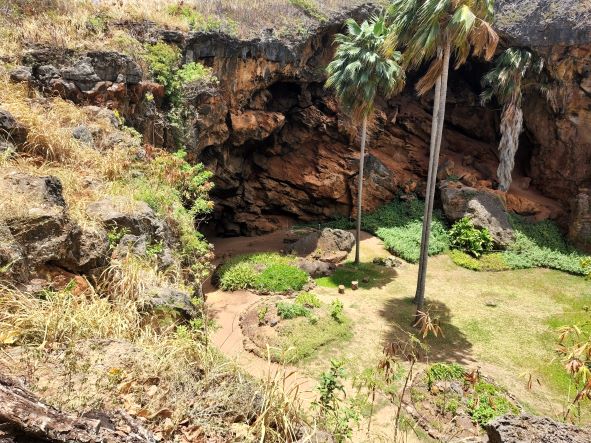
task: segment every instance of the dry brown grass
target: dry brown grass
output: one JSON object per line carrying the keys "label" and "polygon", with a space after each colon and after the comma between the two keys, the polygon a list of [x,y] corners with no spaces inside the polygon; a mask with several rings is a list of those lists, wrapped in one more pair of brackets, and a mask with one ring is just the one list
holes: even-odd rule
{"label": "dry brown grass", "polygon": [[[263,29],[272,28],[280,35],[301,33],[319,21],[308,11],[290,0],[186,0],[182,2],[175,0],[122,0],[116,1],[98,0],[94,2],[89,0],[9,0],[0,9],[0,40],[4,42],[0,49],[0,57],[17,63],[25,48],[33,44],[44,44],[56,47],[82,50],[115,49],[132,55],[137,54],[137,44],[125,30],[116,30],[113,26],[101,27],[102,22],[141,21],[151,21],[162,27],[189,31],[189,25],[186,18],[171,11],[171,6],[182,4],[193,8],[202,18],[202,26],[213,26],[220,21],[230,24],[229,28],[240,37],[258,36]],[[324,16],[329,16],[345,8],[361,4],[363,0],[308,0],[311,5]],[[100,26],[88,26],[93,23]]]}
{"label": "dry brown grass", "polygon": [[[58,177],[62,183],[64,195],[71,217],[86,227],[94,226],[94,222],[86,216],[85,210],[87,203],[100,199],[104,194],[106,183],[121,178],[126,172],[132,160],[133,152],[126,143],[131,144],[131,136],[123,132],[125,142],[106,149],[93,149],[101,146],[102,141],[109,133],[117,131],[107,120],[92,116],[83,109],[58,97],[46,98],[22,85],[16,85],[9,82],[5,73],[0,72],[0,106],[12,114],[16,120],[27,128],[28,134],[25,145],[19,148],[21,155],[13,159],[3,157],[0,161],[0,168],[19,171],[37,175],[52,175]],[[98,134],[95,147],[85,146],[72,137],[72,130],[81,124],[95,129]]]}

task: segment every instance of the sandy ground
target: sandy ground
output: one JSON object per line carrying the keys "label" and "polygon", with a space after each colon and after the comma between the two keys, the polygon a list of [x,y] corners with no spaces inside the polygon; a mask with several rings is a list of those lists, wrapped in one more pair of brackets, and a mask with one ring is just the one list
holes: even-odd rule
{"label": "sandy ground", "polygon": [[[429,361],[459,362],[471,369],[478,368],[510,391],[531,411],[552,416],[559,416],[566,398],[545,383],[544,372],[554,357],[552,345],[541,339],[552,333],[545,320],[566,310],[563,299],[589,293],[588,282],[581,278],[554,271],[540,269],[489,273],[480,273],[457,267],[446,255],[429,259],[427,286],[427,301],[434,313],[442,318],[444,337],[429,340]],[[383,345],[399,332],[397,324],[408,330],[414,307],[409,301],[414,293],[418,266],[405,263],[402,267],[392,272],[386,280],[369,289],[349,290],[341,298],[348,316],[353,319],[353,338],[345,344],[324,347],[312,358],[285,369],[296,372],[292,382],[301,385],[304,401],[309,402],[316,397],[314,390],[320,373],[327,370],[330,358],[344,359],[350,376],[376,365],[382,354]],[[272,372],[283,369],[245,351],[242,344],[243,338],[239,325],[239,317],[259,296],[246,292],[224,293],[207,285],[206,290],[209,305],[219,327],[212,340],[225,354],[233,358],[255,376],[263,377]],[[282,250],[284,232],[276,232],[265,237],[214,239],[217,257],[225,257],[239,253]],[[359,430],[353,442],[390,441],[395,410],[386,400],[379,404],[373,420],[371,437]],[[361,262],[370,262],[375,256],[389,256],[380,240],[365,233],[361,245]],[[314,291],[322,300],[329,303],[338,295],[336,289],[317,287]],[[525,379],[530,374],[542,382],[534,390],[528,390]],[[410,432],[408,441],[417,441],[416,436]]]}

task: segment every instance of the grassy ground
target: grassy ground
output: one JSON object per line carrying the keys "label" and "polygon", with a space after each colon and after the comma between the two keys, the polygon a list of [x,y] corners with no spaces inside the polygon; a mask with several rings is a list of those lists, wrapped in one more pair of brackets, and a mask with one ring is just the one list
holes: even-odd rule
{"label": "grassy ground", "polygon": [[[445,361],[462,363],[471,368],[480,367],[483,373],[492,377],[520,399],[529,411],[560,417],[569,395],[569,381],[562,368],[554,359],[558,326],[590,318],[584,307],[591,305],[591,284],[583,278],[545,269],[505,271],[494,273],[475,272],[456,266],[447,255],[430,258],[427,283],[427,300],[432,315],[440,318],[445,337],[428,339],[430,361]],[[301,367],[315,377],[325,369],[329,358],[344,358],[351,373],[359,373],[378,362],[383,343],[396,337],[400,332],[396,325],[411,331],[410,322],[415,308],[411,301],[415,286],[416,265],[407,264],[397,271],[390,270],[388,278],[381,277],[355,291],[348,289],[345,295],[340,297],[345,305],[345,311],[354,321],[352,340],[346,345],[324,349],[314,358]],[[367,263],[376,256],[386,254],[376,238],[368,238],[362,244],[362,262]],[[326,302],[337,297],[337,290],[324,278],[315,292]],[[339,284],[342,276],[360,276],[348,270],[337,274]],[[526,388],[530,373],[534,382],[532,391]]]}

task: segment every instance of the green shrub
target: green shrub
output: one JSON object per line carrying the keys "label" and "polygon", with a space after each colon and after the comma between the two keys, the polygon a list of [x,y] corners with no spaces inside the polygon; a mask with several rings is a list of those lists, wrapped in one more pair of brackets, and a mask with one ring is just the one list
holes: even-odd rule
{"label": "green shrub", "polygon": [[464,217],[454,223],[449,232],[449,236],[450,244],[452,248],[461,250],[475,257],[480,257],[483,253],[491,251],[493,247],[493,240],[487,228],[481,229],[476,228],[468,217]]}
{"label": "green shrub", "polygon": [[282,319],[293,319],[299,317],[307,317],[311,313],[309,309],[297,303],[292,303],[279,301],[276,305],[278,314]]}
{"label": "green shrub", "polygon": [[146,46],[146,52],[144,55],[145,60],[148,64],[151,74],[155,81],[164,86],[168,94],[174,81],[176,71],[181,60],[181,53],[179,48],[162,42],[159,42],[155,44]]}
{"label": "green shrub", "polygon": [[510,413],[517,414],[519,411],[517,407],[510,402],[505,394],[498,388],[492,384],[484,381],[480,381],[476,383],[472,397],[467,400],[468,412],[472,418],[472,420],[482,426],[486,425],[495,418]]}
{"label": "green shrub", "polygon": [[308,274],[296,267],[293,258],[274,253],[257,253],[237,256],[227,261],[218,271],[220,289],[231,291],[242,289],[249,289],[273,292],[285,292],[301,290],[308,280]]}
{"label": "green shrub", "polygon": [[303,292],[298,294],[295,300],[295,304],[296,303],[309,308],[320,308],[321,304],[320,300],[317,295],[307,292]]}
{"label": "green shrub", "polygon": [[256,287],[257,275],[251,263],[243,262],[235,264],[224,271],[220,273],[220,281],[219,285],[222,290],[229,291],[234,291],[242,289],[251,289]]}
{"label": "green shrub", "polygon": [[[385,246],[389,251],[407,261],[413,263],[417,263],[420,257],[420,249],[422,230],[422,221],[409,222],[405,226],[390,228],[380,228],[376,231],[376,235],[383,241]],[[442,223],[437,220],[433,220],[431,227],[429,246],[428,253],[430,256],[439,254],[447,250],[449,243],[447,234]]]}
{"label": "green shrub", "polygon": [[344,306],[341,300],[337,299],[335,299],[331,304],[330,314],[333,319],[339,323],[342,323],[344,320],[343,312],[344,310]]}
{"label": "green shrub", "polygon": [[256,285],[259,290],[264,291],[269,291],[278,293],[282,293],[301,290],[308,281],[308,274],[304,271],[294,266],[278,263],[269,266],[258,275],[256,279]]}
{"label": "green shrub", "polygon": [[456,363],[434,363],[427,369],[426,374],[427,378],[427,382],[429,390],[433,384],[438,381],[453,381],[451,380],[463,381],[465,373],[464,368],[460,365]]}

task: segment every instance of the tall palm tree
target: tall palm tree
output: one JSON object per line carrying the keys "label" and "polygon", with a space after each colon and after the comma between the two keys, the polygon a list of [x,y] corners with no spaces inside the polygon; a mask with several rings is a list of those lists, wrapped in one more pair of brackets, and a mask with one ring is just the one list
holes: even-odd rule
{"label": "tall palm tree", "polygon": [[483,104],[489,102],[495,95],[498,102],[503,105],[500,128],[501,132],[501,139],[499,145],[499,165],[497,171],[497,176],[500,190],[507,192],[511,184],[515,157],[519,143],[519,137],[523,129],[522,92],[528,85],[536,85],[541,88],[541,83],[535,82],[529,84],[524,84],[523,80],[530,73],[540,74],[543,68],[543,59],[536,57],[528,50],[517,48],[509,48],[497,57],[494,68],[483,77],[483,85],[485,89],[481,96]]}
{"label": "tall palm tree", "polygon": [[356,244],[355,263],[359,264],[363,182],[365,149],[367,133],[367,123],[373,112],[376,96],[388,97],[403,89],[405,82],[405,75],[401,65],[401,53],[394,50],[390,52],[388,56],[384,55],[382,48],[389,31],[385,23],[384,15],[372,17],[370,21],[364,21],[360,26],[353,18],[346,21],[346,34],[336,34],[335,41],[338,45],[333,61],[327,67],[328,78],[326,82],[326,87],[334,89],[336,96],[344,110],[357,122],[362,121],[358,185]]}
{"label": "tall palm tree", "polygon": [[389,10],[393,23],[391,27],[392,32],[386,40],[384,50],[386,54],[394,50],[399,43],[406,48],[404,54],[405,67],[418,69],[426,62],[430,62],[429,68],[416,86],[419,95],[423,95],[435,87],[433,114],[431,132],[430,153],[418,277],[415,299],[418,314],[423,311],[429,242],[439,154],[441,145],[446,102],[449,65],[453,52],[456,69],[465,63],[471,53],[489,60],[493,57],[499,38],[489,23],[493,15],[493,0],[393,0]]}

